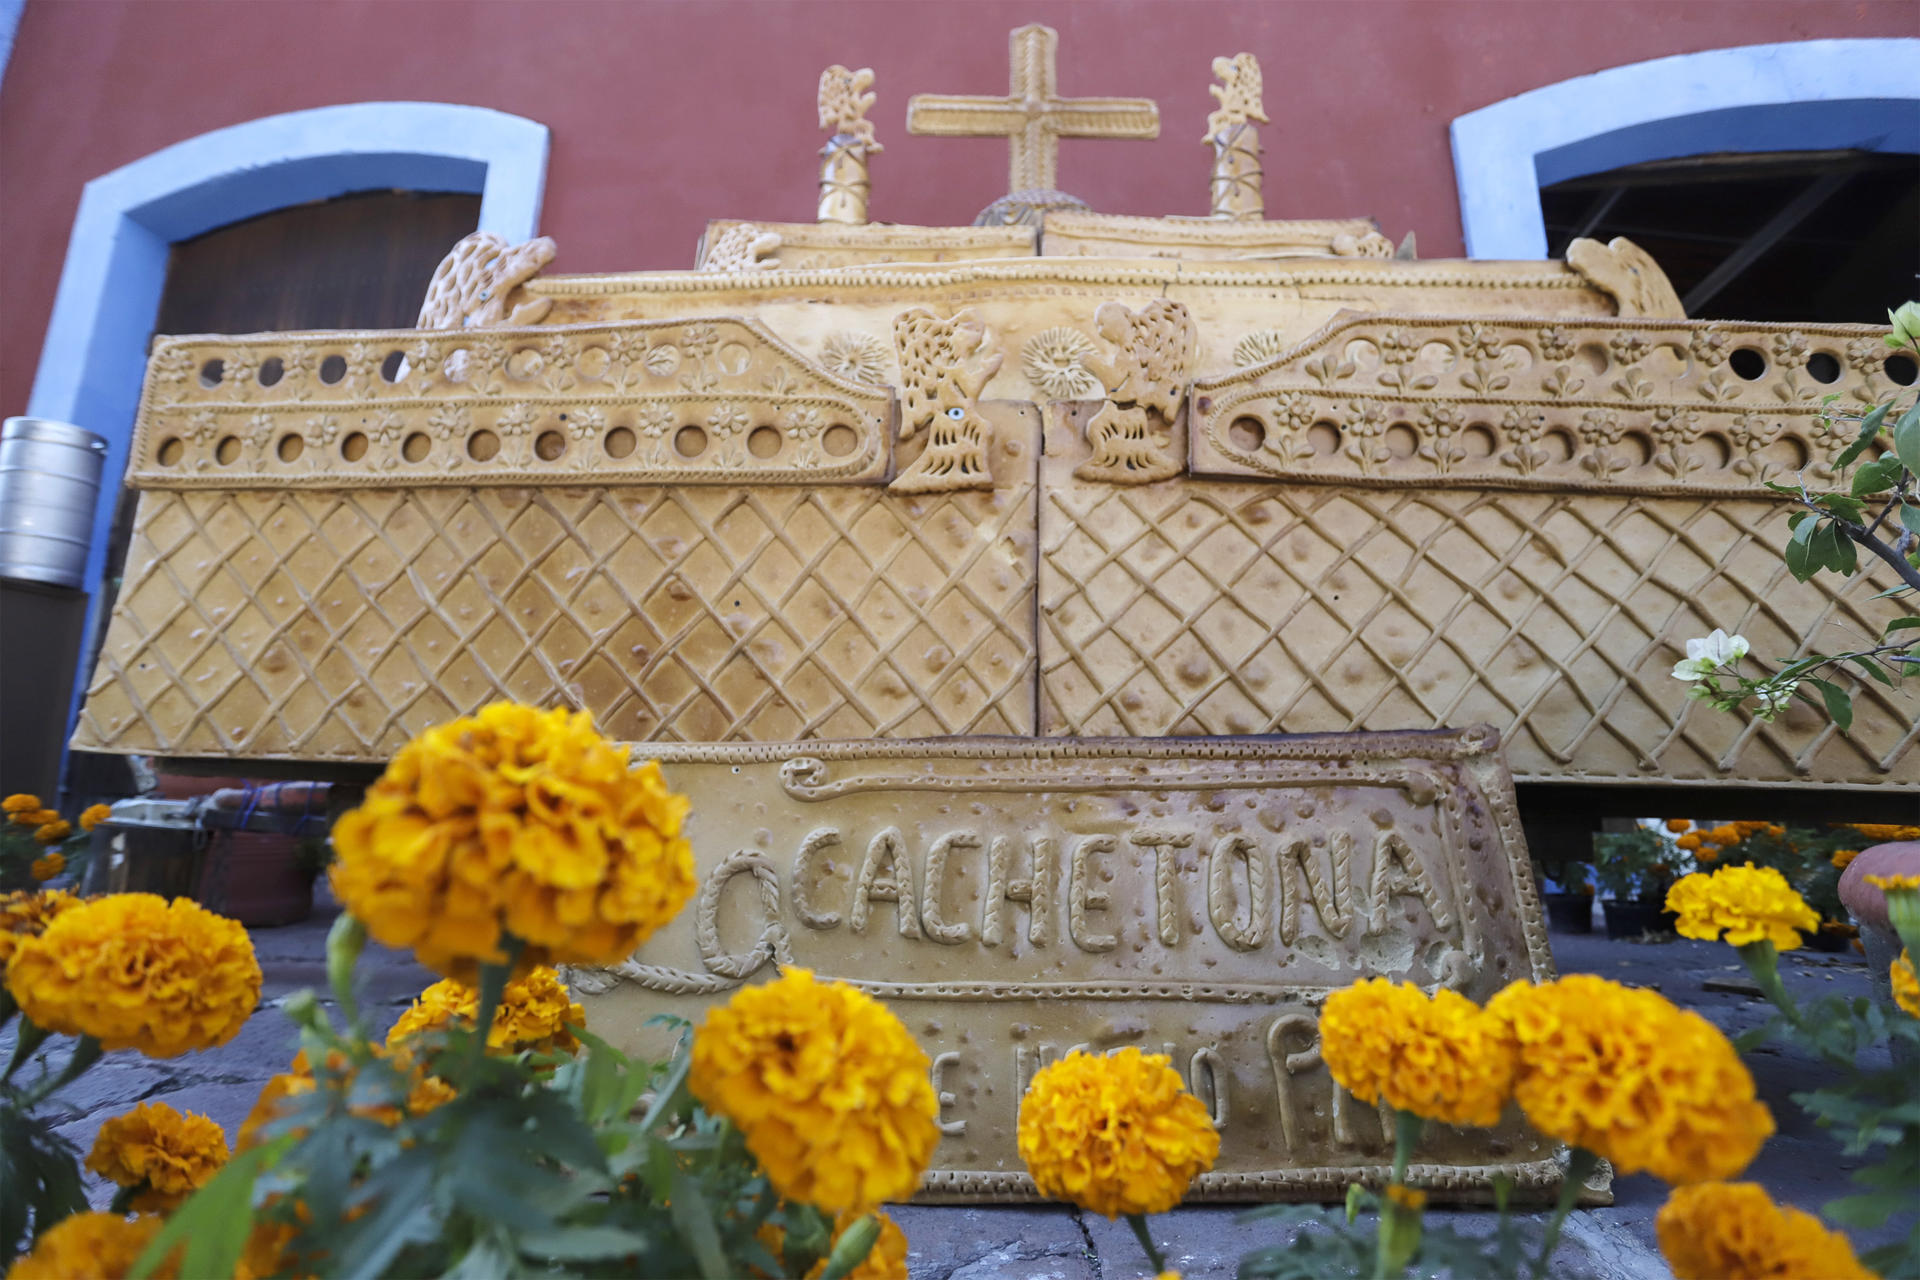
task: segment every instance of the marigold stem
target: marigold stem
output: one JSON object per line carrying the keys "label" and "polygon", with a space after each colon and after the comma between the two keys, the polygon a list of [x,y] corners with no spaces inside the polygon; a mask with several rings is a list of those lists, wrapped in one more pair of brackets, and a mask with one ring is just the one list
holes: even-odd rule
{"label": "marigold stem", "polygon": [[1135,1213],[1125,1215],[1156,1273],[1167,1271],[1164,1257],[1151,1238],[1144,1215]]}
{"label": "marigold stem", "polygon": [[484,1058],[493,1020],[524,945],[522,940],[503,934],[502,949],[508,954],[505,964],[487,964],[480,966],[480,985],[474,1025],[475,1041],[468,1055],[465,1073],[471,1080]]}
{"label": "marigold stem", "polygon": [[1534,1270],[1539,1275],[1548,1275],[1547,1264],[1558,1243],[1564,1223],[1587,1179],[1598,1165],[1599,1157],[1587,1149],[1576,1146],[1570,1149],[1568,1164],[1553,1215],[1548,1223]]}
{"label": "marigold stem", "polygon": [[1785,988],[1778,970],[1778,953],[1773,943],[1765,938],[1735,948],[1756,984],[1761,988],[1763,994],[1797,1027],[1801,1021],[1800,1012]]}
{"label": "marigold stem", "polygon": [[363,923],[351,913],[343,911],[336,919],[328,934],[325,950],[326,968],[330,986],[350,1029],[357,1035],[360,1025],[358,1006],[353,989],[353,974],[367,938],[367,932]]}

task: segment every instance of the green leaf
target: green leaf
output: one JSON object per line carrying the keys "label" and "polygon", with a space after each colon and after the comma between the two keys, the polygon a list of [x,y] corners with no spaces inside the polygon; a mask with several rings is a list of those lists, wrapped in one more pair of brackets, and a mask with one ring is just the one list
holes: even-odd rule
{"label": "green leaf", "polygon": [[1857,524],[1861,522],[1866,504],[1862,499],[1830,492],[1814,500],[1822,507],[1838,518]]}
{"label": "green leaf", "polygon": [[1889,455],[1877,459],[1860,467],[1854,474],[1850,488],[1851,496],[1862,498],[1884,492],[1894,487],[1904,473],[1905,468],[1897,457]]}
{"label": "green leaf", "polygon": [[548,1261],[575,1261],[625,1257],[647,1251],[653,1243],[646,1235],[613,1226],[575,1226],[553,1231],[522,1236],[517,1243],[522,1255]]}
{"label": "green leaf", "polygon": [[673,1175],[668,1208],[674,1225],[693,1252],[704,1280],[727,1280],[728,1269],[713,1215],[697,1182],[684,1171],[676,1170]]}
{"label": "green leaf", "polygon": [[1920,400],[1915,405],[1907,410],[1899,420],[1892,433],[1892,439],[1895,455],[1908,470],[1920,475]]}
{"label": "green leaf", "polygon": [[292,1138],[282,1138],[234,1156],[217,1175],[168,1217],[166,1225],[143,1252],[129,1273],[131,1280],[144,1280],[176,1246],[185,1243],[186,1251],[178,1273],[184,1276],[230,1276],[241,1256],[252,1226],[252,1198],[254,1185],[259,1173],[294,1143]]}
{"label": "green leaf", "polygon": [[1835,460],[1835,468],[1849,466],[1859,457],[1878,434],[1893,402],[1890,400],[1877,406],[1862,419],[1861,428],[1856,438]]}
{"label": "green leaf", "polygon": [[1828,714],[1843,734],[1850,730],[1853,717],[1853,710],[1850,695],[1837,685],[1823,679],[1813,678],[1808,681],[1820,690]]}
{"label": "green leaf", "polygon": [[1846,655],[1845,659],[1866,671],[1869,676],[1886,686],[1892,687],[1896,681],[1889,676],[1881,665],[1865,654]]}
{"label": "green leaf", "polygon": [[1920,535],[1920,505],[1903,502],[1898,510],[1902,524],[1910,531]]}
{"label": "green leaf", "polygon": [[1885,635],[1890,636],[1893,632],[1901,630],[1920,628],[1920,615],[1910,615],[1894,619],[1887,624],[1884,631]]}

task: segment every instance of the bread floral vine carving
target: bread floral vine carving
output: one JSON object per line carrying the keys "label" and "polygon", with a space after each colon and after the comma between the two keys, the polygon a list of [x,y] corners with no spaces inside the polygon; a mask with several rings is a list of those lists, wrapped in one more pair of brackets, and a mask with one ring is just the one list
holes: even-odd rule
{"label": "bread floral vine carving", "polygon": [[1102,385],[1085,363],[1085,357],[1095,350],[1093,342],[1077,329],[1067,326],[1057,326],[1031,335],[1022,348],[1022,366],[1029,380],[1038,390],[1051,399],[1085,399],[1099,394]]}
{"label": "bread floral vine carving", "polygon": [[480,230],[460,240],[435,270],[415,327],[421,329],[483,328],[534,325],[545,319],[553,299],[529,297],[522,287],[554,259],[557,244],[549,237],[539,237],[515,246],[496,234]]}

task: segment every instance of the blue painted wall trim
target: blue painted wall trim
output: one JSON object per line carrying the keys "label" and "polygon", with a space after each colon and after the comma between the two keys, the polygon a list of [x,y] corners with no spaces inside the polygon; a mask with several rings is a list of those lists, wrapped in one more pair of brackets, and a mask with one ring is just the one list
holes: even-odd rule
{"label": "blue painted wall trim", "polygon": [[26,0],[0,0],[0,83],[4,82],[5,71],[9,63]]}
{"label": "blue painted wall trim", "polygon": [[[90,181],[83,191],[27,412],[84,426],[109,440],[85,580],[96,602],[145,365],[146,348],[164,285],[171,243],[268,211],[361,190],[401,189],[481,194],[479,226],[515,242],[535,236],[544,188],[550,134],[538,122],[482,108],[450,104],[393,102],[343,105],[267,117],[208,133],[164,149]],[[84,655],[73,707],[91,674],[91,655]]]}
{"label": "blue painted wall trim", "polygon": [[1451,137],[1467,252],[1475,258],[1538,259],[1546,256],[1546,237],[1538,190],[1542,185],[1638,162],[1704,153],[1844,148],[1920,153],[1920,37],[1805,41],[1706,51],[1631,64],[1535,89],[1459,117],[1452,122]]}

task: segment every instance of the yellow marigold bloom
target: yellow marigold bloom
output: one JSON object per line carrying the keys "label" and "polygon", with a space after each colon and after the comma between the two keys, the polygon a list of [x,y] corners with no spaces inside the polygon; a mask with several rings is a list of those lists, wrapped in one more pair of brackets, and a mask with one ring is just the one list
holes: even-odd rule
{"label": "yellow marigold bloom", "polygon": [[[576,1052],[580,1044],[570,1028],[585,1026],[584,1007],[572,1001],[569,991],[554,969],[542,966],[507,982],[488,1035],[488,1049],[511,1054],[526,1049]],[[478,991],[448,978],[427,988],[391,1028],[386,1043],[391,1048],[421,1032],[444,1027],[457,1020],[469,1026],[478,1011]]]}
{"label": "yellow marigold bloom", "polygon": [[247,1151],[260,1142],[262,1128],[276,1117],[284,1099],[313,1091],[316,1086],[311,1072],[306,1070],[303,1056],[296,1064],[300,1069],[275,1075],[263,1086],[255,1102],[236,1133],[234,1148],[236,1153]]}
{"label": "yellow marigold bloom", "polygon": [[1397,984],[1373,977],[1329,994],[1320,1017],[1321,1054],[1335,1080],[1369,1105],[1383,1100],[1399,1110],[1449,1124],[1486,1127],[1496,1123],[1512,1088],[1517,1055],[1511,1029],[1460,994],[1444,987],[1431,998],[1412,982]]}
{"label": "yellow marigold bloom", "polygon": [[929,1059],[898,1019],[868,995],[842,983],[818,983],[806,969],[788,968],[780,980],[739,990],[726,1005],[712,1009],[693,1039],[689,1086],[696,1099],[740,1128],[747,1144],[780,1195],[832,1212],[864,1211],[881,1202],[906,1198],[915,1190],[938,1142],[937,1104],[929,1079]]}
{"label": "yellow marigold bloom", "polygon": [[29,870],[34,881],[42,882],[55,878],[65,870],[66,861],[63,854],[57,851],[52,851],[31,862]]}
{"label": "yellow marigold bloom", "polygon": [[1887,892],[1920,889],[1920,876],[1912,875],[1900,875],[1882,876],[1870,875],[1865,877],[1866,883]]}
{"label": "yellow marigold bloom", "polygon": [[178,1206],[194,1191],[207,1184],[231,1155],[222,1126],[204,1115],[181,1113],[163,1102],[137,1105],[134,1110],[107,1121],[101,1128],[85,1163],[89,1170],[122,1187],[147,1187],[147,1191],[134,1202],[137,1209],[165,1212]]}
{"label": "yellow marigold bloom", "polygon": [[1667,831],[1676,834],[1687,832],[1692,828],[1692,820],[1681,818],[1666,820],[1665,825]]}
{"label": "yellow marigold bloom", "polygon": [[0,803],[0,811],[10,816],[18,813],[36,811],[41,808],[41,800],[35,795],[24,793],[15,793],[7,796]]}
{"label": "yellow marigold bloom", "polygon": [[18,891],[0,896],[0,972],[4,971],[21,939],[42,933],[50,921],[63,911],[79,904],[82,900],[67,890],[43,890],[35,892]]}
{"label": "yellow marigold bloom", "polygon": [[[864,1260],[847,1273],[847,1280],[908,1280],[908,1242],[901,1228],[886,1213],[875,1213],[881,1231]],[[843,1212],[837,1216],[832,1229],[832,1238],[835,1243],[862,1215],[851,1212]],[[806,1274],[805,1280],[817,1280],[826,1271],[827,1259],[822,1257]]]}
{"label": "yellow marigold bloom", "polygon": [[79,826],[83,832],[90,832],[102,822],[106,821],[111,815],[111,806],[102,803],[90,806],[81,813],[79,820]]}
{"label": "yellow marigold bloom", "polygon": [[628,751],[601,738],[587,714],[502,703],[426,731],[401,748],[359,808],[341,818],[334,830],[333,888],[343,902],[385,945],[413,949],[422,963],[446,976],[475,982],[478,964],[503,962],[503,933],[525,941],[521,964],[618,962],[679,911],[695,889],[690,848],[680,833],[689,801],[666,788],[656,762],[632,768]]}
{"label": "yellow marigold bloom", "polygon": [[1700,1015],[1679,1009],[1654,991],[1630,988],[1590,975],[1572,975],[1547,984],[1514,983],[1493,998],[1486,1009],[1511,1023],[1520,1049],[1514,1096],[1538,1131],[1608,1158],[1622,1175],[1648,1170],[1669,1183],[1682,1184],[1731,1176],[1746,1168],[1774,1126],[1766,1107],[1756,1100],[1753,1080],[1728,1038]]}
{"label": "yellow marigold bloom", "polygon": [[1666,908],[1678,915],[1676,930],[1681,936],[1708,941],[1723,936],[1729,945],[1737,946],[1768,939],[1780,952],[1801,946],[1801,931],[1813,932],[1819,925],[1819,915],[1810,908],[1776,868],[1758,868],[1750,865],[1722,867],[1710,874],[1694,873],[1677,881],[1667,893]]}
{"label": "yellow marigold bloom", "polygon": [[[73,1214],[40,1234],[31,1253],[18,1259],[7,1273],[7,1280],[123,1280],[165,1222],[158,1215],[142,1214],[131,1219],[105,1211]],[[176,1280],[181,1256],[177,1250],[150,1274],[157,1280]]]}
{"label": "yellow marigold bloom", "polygon": [[1898,1006],[1916,1018],[1920,1018],[1920,978],[1909,950],[1903,947],[1900,957],[1891,965],[1889,974],[1893,996]]}
{"label": "yellow marigold bloom", "polygon": [[1037,1072],[1018,1110],[1017,1148],[1041,1194],[1109,1217],[1166,1212],[1178,1205],[1195,1176],[1212,1166],[1221,1142],[1205,1106],[1187,1090],[1165,1055],[1150,1055],[1130,1046],[1108,1056],[1076,1051]]}
{"label": "yellow marigold bloom", "polygon": [[168,1057],[225,1043],[238,1033],[258,1002],[263,977],[246,930],[236,922],[213,913],[185,898],[169,902],[152,894],[117,894],[94,899],[60,912],[39,936],[19,940],[7,969],[7,985],[25,1016],[46,1031],[97,1037],[107,1051],[132,1048],[154,1057]]}
{"label": "yellow marigold bloom", "polygon": [[1655,1219],[1658,1244],[1677,1280],[1795,1280],[1817,1277],[1821,1280],[1873,1280],[1873,1273],[1859,1264],[1845,1235],[1827,1229],[1812,1215],[1792,1207],[1777,1205],[1758,1183],[1706,1182],[1674,1189]]}
{"label": "yellow marigold bloom", "polygon": [[1841,849],[1835,851],[1831,858],[1831,866],[1844,870],[1857,857],[1860,851],[1853,849]]}

